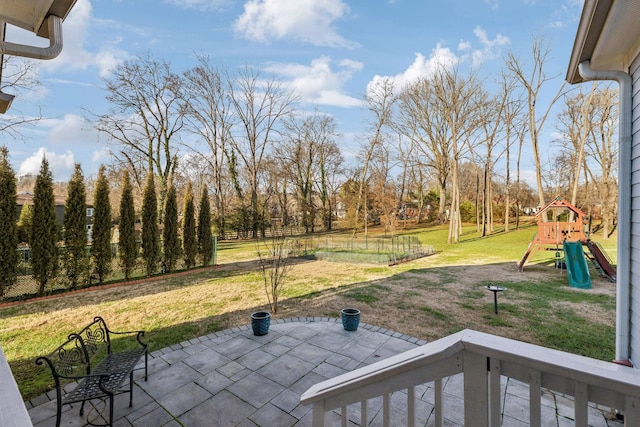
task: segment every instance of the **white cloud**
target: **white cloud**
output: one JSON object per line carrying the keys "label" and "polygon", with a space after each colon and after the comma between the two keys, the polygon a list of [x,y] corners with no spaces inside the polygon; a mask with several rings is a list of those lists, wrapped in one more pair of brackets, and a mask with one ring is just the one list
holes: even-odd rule
{"label": "white cloud", "polygon": [[59,154],[49,151],[44,147],[40,147],[36,152],[24,160],[19,166],[17,175],[21,176],[29,174],[36,175],[39,173],[43,157],[46,157],[53,176],[54,180],[59,180],[61,176],[65,177],[70,175],[73,170],[75,162],[73,153],[68,150],[63,154]]}
{"label": "white cloud", "polygon": [[92,161],[95,163],[104,163],[105,161],[106,160],[110,158],[111,154],[111,150],[107,148],[102,148],[104,149],[98,150],[93,152],[92,157]]}
{"label": "white cloud", "polygon": [[244,13],[233,23],[236,34],[247,39],[268,44],[271,40],[287,38],[319,46],[340,47],[354,48],[356,44],[343,38],[337,31],[334,25],[336,21],[346,15],[349,11],[349,7],[341,0],[249,0],[244,6]]}
{"label": "white cloud", "polygon": [[93,143],[98,139],[97,132],[92,125],[81,116],[73,114],[65,114],[62,120],[57,120],[51,119],[46,122],[52,124],[48,136],[49,141],[55,144],[82,144]]}
{"label": "white cloud", "polygon": [[474,33],[483,48],[474,50],[471,54],[471,64],[474,69],[480,66],[485,62],[499,57],[500,53],[500,48],[510,44],[510,40],[509,38],[498,33],[493,40],[489,39],[485,30],[479,26],[474,29]]}
{"label": "white cloud", "polygon": [[221,9],[230,2],[227,0],[165,0],[166,3],[171,4],[189,9],[195,9],[203,11],[213,11]]}
{"label": "white cloud", "polygon": [[367,93],[371,93],[372,89],[378,85],[384,79],[391,79],[396,89],[400,89],[407,85],[412,83],[422,78],[430,78],[439,67],[452,68],[460,62],[460,58],[448,48],[441,46],[439,43],[432,52],[430,57],[426,58],[422,53],[415,53],[415,61],[403,72],[394,76],[383,76],[377,75],[367,84]]}
{"label": "white cloud", "polygon": [[354,107],[362,105],[362,101],[344,93],[344,86],[352,77],[354,73],[362,70],[363,64],[359,62],[347,59],[338,62],[338,70],[332,69],[331,59],[325,55],[311,61],[310,65],[290,63],[274,63],[267,67],[267,71],[278,74],[284,78],[287,86],[299,96],[302,103],[316,104],[343,107]]}
{"label": "white cloud", "polygon": [[93,21],[91,0],[78,0],[63,25],[64,46],[60,55],[53,60],[44,62],[42,66],[44,70],[55,71],[60,69],[71,70],[84,70],[90,67],[98,68],[100,75],[104,77],[118,64],[128,57],[127,53],[117,46],[120,40],[107,40],[97,53],[92,53],[86,49],[85,42],[87,30]]}

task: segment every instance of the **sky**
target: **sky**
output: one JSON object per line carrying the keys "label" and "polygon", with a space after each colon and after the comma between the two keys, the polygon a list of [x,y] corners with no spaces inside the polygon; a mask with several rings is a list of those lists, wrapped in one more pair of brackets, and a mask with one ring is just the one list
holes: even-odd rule
{"label": "sky", "polygon": [[[333,115],[342,136],[339,141],[347,161],[356,157],[359,138],[366,130],[367,115],[362,102],[370,84],[383,77],[390,77],[400,85],[428,75],[436,63],[451,62],[466,70],[472,70],[488,83],[499,76],[505,54],[510,51],[530,64],[532,37],[542,37],[551,49],[546,71],[552,79],[544,90],[542,102],[552,97],[563,82],[584,0],[78,0],[63,25],[64,48],[59,57],[49,61],[39,61],[37,73],[42,85],[38,90],[19,94],[4,118],[10,120],[13,114],[35,115],[39,110],[44,118],[34,126],[22,129],[23,138],[17,140],[7,133],[0,133],[0,145],[9,146],[10,159],[18,175],[37,174],[43,154],[47,156],[56,181],[68,180],[75,162],[81,163],[85,176],[95,174],[101,163],[110,163],[109,140],[95,131],[90,121],[91,115],[105,113],[109,106],[105,99],[104,80],[121,62],[147,55],[170,62],[174,72],[180,73],[197,65],[197,55],[208,55],[216,66],[232,69],[249,65],[267,74],[273,73],[300,97],[296,108],[303,111],[318,111]],[[15,27],[8,27],[6,41],[46,45],[42,40]],[[542,156],[551,151],[555,125],[553,117],[545,126],[541,137]],[[525,155],[525,176],[533,177],[533,166]]]}

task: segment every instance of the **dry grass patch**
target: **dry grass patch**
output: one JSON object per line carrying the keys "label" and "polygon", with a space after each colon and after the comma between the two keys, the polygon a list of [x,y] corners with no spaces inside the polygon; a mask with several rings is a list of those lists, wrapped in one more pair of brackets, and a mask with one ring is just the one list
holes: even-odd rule
{"label": "dry grass patch", "polygon": [[[606,359],[612,354],[615,308],[615,285],[594,277],[592,290],[573,290],[567,286],[566,277],[552,267],[531,265],[522,274],[516,271],[514,260],[504,261],[495,256],[485,257],[480,252],[462,259],[451,259],[451,254],[439,254],[392,267],[299,259],[295,260],[280,297],[280,309],[275,318],[318,316],[339,317],[341,308],[354,306],[361,310],[361,321],[394,330],[429,341],[437,339],[465,328],[469,328]],[[250,258],[251,251],[235,244],[233,250],[219,252],[220,267],[157,280],[143,281],[118,287],[94,290],[0,308],[0,339],[25,399],[32,398],[50,387],[50,377],[37,371],[34,361],[37,356],[51,351],[70,333],[90,321],[96,315],[103,316],[114,330],[144,329],[152,351],[219,330],[248,324],[251,311],[268,309],[265,291],[256,260]],[[493,295],[484,289],[486,285],[495,283],[508,288],[499,296],[500,315],[493,314]],[[581,328],[579,338],[565,347],[566,337],[576,335],[576,328]],[[598,346],[606,350],[599,354]]]}

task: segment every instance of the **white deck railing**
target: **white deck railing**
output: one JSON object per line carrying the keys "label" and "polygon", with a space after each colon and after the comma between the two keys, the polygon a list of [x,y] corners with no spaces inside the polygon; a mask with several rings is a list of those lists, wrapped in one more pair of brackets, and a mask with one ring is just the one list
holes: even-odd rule
{"label": "white deck railing", "polygon": [[415,387],[433,381],[435,390],[435,426],[442,427],[443,420],[442,379],[463,372],[464,425],[500,427],[501,401],[501,375],[529,384],[529,426],[541,426],[541,396],[542,388],[574,397],[575,426],[587,426],[589,402],[606,406],[623,412],[626,426],[640,426],[640,370],[466,329],[455,334],[312,386],[301,397],[301,404],[312,405],[313,427],[322,427],[336,415],[330,413],[340,407],[341,425],[346,426],[349,419],[347,406],[359,403],[355,412],[360,412],[360,425],[365,426],[371,421],[367,415],[367,400],[382,397],[382,424],[389,427],[391,410],[390,397],[393,392],[406,390],[406,425],[414,427],[416,418]]}
{"label": "white deck railing", "polygon": [[31,427],[32,423],[29,416],[16,383],[1,347],[0,348],[0,426],[5,427]]}

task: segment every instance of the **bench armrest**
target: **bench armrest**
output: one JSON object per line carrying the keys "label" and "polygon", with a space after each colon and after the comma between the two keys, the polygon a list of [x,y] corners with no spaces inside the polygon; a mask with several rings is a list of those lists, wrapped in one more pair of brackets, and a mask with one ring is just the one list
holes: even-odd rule
{"label": "bench armrest", "polygon": [[113,335],[131,335],[136,334],[136,339],[139,344],[144,348],[147,348],[148,344],[143,341],[142,339],[145,333],[145,331],[113,331],[109,330],[109,333]]}

